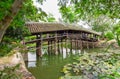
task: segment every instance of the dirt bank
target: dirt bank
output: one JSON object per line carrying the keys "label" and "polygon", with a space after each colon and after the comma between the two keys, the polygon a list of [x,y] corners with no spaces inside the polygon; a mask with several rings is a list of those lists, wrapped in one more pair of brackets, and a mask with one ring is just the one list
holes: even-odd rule
{"label": "dirt bank", "polygon": [[104,40],[99,40],[99,41],[96,46],[97,47],[108,47],[109,46],[115,48],[120,48],[118,45],[117,41],[114,39],[112,40],[108,40],[110,41]]}

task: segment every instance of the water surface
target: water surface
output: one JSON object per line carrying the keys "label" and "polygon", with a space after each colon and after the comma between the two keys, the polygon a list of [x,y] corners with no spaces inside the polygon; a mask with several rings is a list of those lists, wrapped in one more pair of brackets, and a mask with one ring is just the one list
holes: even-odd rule
{"label": "water surface", "polygon": [[74,59],[78,53],[75,53],[73,50],[73,54],[68,53],[64,52],[63,54],[57,55],[53,55],[49,56],[45,54],[44,54],[42,58],[36,58],[36,54],[31,52],[28,53],[28,62],[26,64],[28,68],[28,69],[36,78],[37,79],[59,79],[59,78],[62,74],[62,72],[61,72],[64,65],[71,63],[75,61]]}

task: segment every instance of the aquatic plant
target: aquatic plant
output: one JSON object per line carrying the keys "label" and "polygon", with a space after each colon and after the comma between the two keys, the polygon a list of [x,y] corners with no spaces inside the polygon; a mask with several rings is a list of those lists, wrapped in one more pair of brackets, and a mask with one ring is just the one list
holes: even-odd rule
{"label": "aquatic plant", "polygon": [[[77,61],[70,64],[68,64],[64,66],[62,72],[64,73],[64,77],[63,75],[60,79],[74,79],[74,77],[79,76],[77,77],[81,77],[78,79],[119,79],[120,77],[120,57],[119,59],[120,53],[119,55],[120,50],[116,51],[112,52],[114,51],[108,50],[108,52],[104,53],[84,53],[79,56],[79,59],[77,56],[76,60]],[[72,78],[70,78],[71,76]]]}

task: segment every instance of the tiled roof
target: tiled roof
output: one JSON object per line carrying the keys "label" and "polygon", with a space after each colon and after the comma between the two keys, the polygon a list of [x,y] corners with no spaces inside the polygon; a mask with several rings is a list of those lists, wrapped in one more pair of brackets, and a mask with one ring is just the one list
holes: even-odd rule
{"label": "tiled roof", "polygon": [[68,30],[81,31],[91,33],[98,35],[101,35],[99,33],[92,30],[84,29],[86,28],[81,28],[80,26],[76,26],[71,24],[67,24],[57,23],[47,23],[33,22],[28,22],[24,25],[27,26],[28,30],[29,28],[30,33],[34,34],[37,33],[48,32],[57,31]]}

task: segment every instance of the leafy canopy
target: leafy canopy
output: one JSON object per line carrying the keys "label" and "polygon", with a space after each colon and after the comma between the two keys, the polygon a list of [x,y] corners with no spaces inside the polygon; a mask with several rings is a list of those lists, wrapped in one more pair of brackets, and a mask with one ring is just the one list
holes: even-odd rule
{"label": "leafy canopy", "polygon": [[[1,27],[2,27],[4,26],[0,26],[0,33],[2,31],[6,31],[6,32],[3,38],[2,42],[0,40],[1,44],[0,42],[0,49],[1,47],[0,51],[3,53],[0,53],[0,56],[4,56],[4,54],[8,53],[14,46],[13,41],[16,42],[20,42],[23,37],[27,34],[29,34],[29,33],[25,26],[24,27],[25,22],[32,21],[48,21],[46,22],[50,21],[53,22],[51,21],[55,21],[55,19],[52,15],[48,14],[45,12],[40,8],[35,7],[32,0],[25,0],[23,4],[21,9],[20,10],[17,14],[17,15],[12,17],[15,19],[12,19],[12,23],[10,23],[10,25],[7,30],[2,30]],[[6,14],[8,17],[11,16],[11,6],[13,6],[14,1],[17,1],[15,0],[1,0],[0,3],[0,22],[2,22],[5,18]],[[42,6],[43,2],[44,1],[46,0],[37,0]],[[0,39],[2,39],[2,37],[0,37]],[[6,27],[5,25],[4,29]],[[1,33],[0,35],[1,36]]]}
{"label": "leafy canopy", "polygon": [[120,11],[119,9],[120,7],[120,1],[118,0],[59,0],[60,11],[65,21],[70,22],[75,22],[81,20],[79,19],[86,20],[90,20],[90,18],[100,17],[99,16],[101,15],[105,15],[111,18],[120,18],[120,13],[119,15]]}
{"label": "leafy canopy", "polygon": [[[15,39],[21,39],[25,34],[29,33],[24,25],[26,23],[24,22],[33,21],[41,21],[39,20],[44,21],[48,21],[46,22],[52,21],[50,22],[55,21],[55,19],[50,13],[49,15],[40,8],[38,8],[35,6],[34,5],[32,0],[25,0],[25,1],[21,9],[17,15],[16,17],[15,15],[13,22],[9,25],[11,26],[7,29],[6,34],[6,36],[13,37]],[[15,0],[4,0],[0,1],[0,9],[1,7],[0,12],[0,22],[8,13],[9,15],[10,9],[12,5]],[[35,0],[38,2],[42,5],[44,0]]]}

